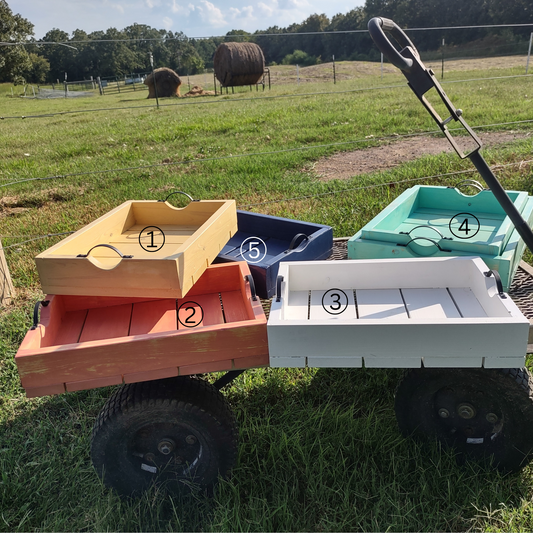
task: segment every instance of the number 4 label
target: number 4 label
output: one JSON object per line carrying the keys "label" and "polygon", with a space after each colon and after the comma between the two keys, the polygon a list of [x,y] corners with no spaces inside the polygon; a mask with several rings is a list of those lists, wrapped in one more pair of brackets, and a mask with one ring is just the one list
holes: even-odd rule
{"label": "number 4 label", "polygon": [[470,213],[459,213],[450,219],[449,226],[450,232],[456,237],[460,239],[469,239],[475,236],[480,231],[480,223],[478,218],[474,215]]}

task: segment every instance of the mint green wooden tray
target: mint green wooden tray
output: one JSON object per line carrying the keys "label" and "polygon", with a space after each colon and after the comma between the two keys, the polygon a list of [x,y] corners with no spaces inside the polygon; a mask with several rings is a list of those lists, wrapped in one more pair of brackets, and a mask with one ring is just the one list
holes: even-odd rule
{"label": "mint green wooden tray", "polygon": [[[432,186],[415,186],[402,194],[348,241],[348,259],[404,258],[422,256],[480,256],[489,267],[499,271],[505,290],[509,288],[523,253],[525,244],[491,191],[482,191],[474,196],[468,196],[453,188]],[[460,213],[472,214],[479,222],[479,227],[474,228],[478,232],[471,238],[457,238],[460,220],[467,215],[456,218],[455,233],[451,231],[450,221]],[[526,192],[506,191],[523,217],[530,225],[533,220],[533,200]]]}

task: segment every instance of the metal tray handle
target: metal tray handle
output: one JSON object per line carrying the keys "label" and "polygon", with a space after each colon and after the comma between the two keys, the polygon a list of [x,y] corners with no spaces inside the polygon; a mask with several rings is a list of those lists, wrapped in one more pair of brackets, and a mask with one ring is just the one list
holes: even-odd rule
{"label": "metal tray handle", "polygon": [[276,302],[280,302],[281,298],[281,285],[284,280],[284,278],[282,275],[278,275],[276,281]]}
{"label": "metal tray handle", "polygon": [[39,323],[39,310],[41,306],[44,307],[48,306],[50,302],[49,300],[44,300],[40,301],[37,301],[34,307],[33,316],[33,324],[31,328],[29,329],[34,330],[38,327]]}
{"label": "metal tray handle", "polygon": [[182,191],[175,191],[171,193],[163,200],[158,200],[158,202],[167,202],[170,197],[177,194],[181,194],[187,197],[192,202],[196,202],[200,201],[198,200],[193,199],[193,197],[187,193]]}
{"label": "metal tray handle", "polygon": [[125,255],[120,252],[117,248],[111,245],[107,244],[99,244],[94,246],[85,254],[78,254],[77,257],[80,258],[84,258],[88,257],[91,252],[96,248],[101,247],[105,247],[110,249],[116,252],[122,259],[126,259],[133,258],[133,255]]}
{"label": "metal tray handle", "polygon": [[[405,244],[397,244],[397,246],[409,247],[410,244],[415,241],[419,240],[423,240],[431,242],[439,251],[444,252],[451,252],[451,250],[448,250],[440,247],[439,243],[432,239],[427,237],[419,236],[421,237],[415,237]],[[422,255],[418,254],[411,249],[411,252],[418,256]],[[435,251],[432,253],[436,253],[436,249]]]}
{"label": "metal tray handle", "polygon": [[[307,241],[307,243],[301,251],[306,248],[308,243],[309,243],[309,238],[306,234],[302,233],[299,233],[293,237],[288,249],[283,253],[287,253],[286,254],[294,250],[305,241]],[[299,243],[298,242],[298,241],[301,237],[302,238]]]}
{"label": "metal tray handle", "polygon": [[[438,233],[439,236],[444,240],[453,240],[452,238],[448,237],[444,237],[442,233],[436,228],[432,226],[423,224],[424,225],[418,225],[413,228],[408,232],[398,232],[401,234],[410,235],[411,232],[419,228],[425,228],[430,229]],[[425,238],[423,237],[417,237],[420,238]],[[427,239],[430,240],[432,239]]]}
{"label": "metal tray handle", "polygon": [[253,301],[257,301],[258,298],[257,295],[254,280],[252,276],[253,275],[246,275],[245,278],[245,280],[247,280],[250,286],[250,287],[252,298]]}
{"label": "metal tray handle", "polygon": [[480,192],[486,190],[481,183],[476,180],[467,179],[460,182],[451,188],[454,188],[460,190],[461,186],[466,186],[471,187],[476,189]]}
{"label": "metal tray handle", "polygon": [[494,270],[490,270],[484,273],[485,276],[488,277],[494,276],[496,282],[498,293],[499,294],[500,298],[505,299],[507,298],[506,294],[504,293],[502,281],[498,271]]}

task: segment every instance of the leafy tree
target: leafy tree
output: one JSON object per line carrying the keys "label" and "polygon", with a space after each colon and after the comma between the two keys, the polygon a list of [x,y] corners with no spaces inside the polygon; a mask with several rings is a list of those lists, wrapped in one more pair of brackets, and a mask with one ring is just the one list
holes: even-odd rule
{"label": "leafy tree", "polygon": [[[25,42],[29,36],[33,35],[33,24],[19,14],[13,14],[6,1],[7,0],[0,0],[0,42],[13,43]],[[28,53],[23,46],[7,45],[0,45],[0,81],[12,81],[23,76],[23,72],[31,67],[31,61]]]}
{"label": "leafy tree", "polygon": [[301,50],[296,50],[291,54],[289,54],[282,60],[282,64],[287,65],[295,65],[308,66],[317,64],[318,61],[316,57],[312,56]]}
{"label": "leafy tree", "polygon": [[37,53],[29,52],[30,67],[24,70],[23,70],[21,74],[26,81],[30,83],[44,83],[50,70],[50,65],[48,61],[43,57],[36,54]]}

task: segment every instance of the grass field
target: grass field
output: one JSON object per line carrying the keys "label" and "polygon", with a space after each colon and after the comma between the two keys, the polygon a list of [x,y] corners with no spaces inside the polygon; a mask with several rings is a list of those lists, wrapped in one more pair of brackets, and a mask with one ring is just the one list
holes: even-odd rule
{"label": "grass field", "polygon": [[[138,500],[124,501],[101,485],[90,463],[89,450],[91,426],[112,389],[107,388],[28,400],[21,389],[13,357],[31,322],[33,303],[42,296],[33,257],[63,238],[39,236],[74,231],[127,199],[161,199],[173,190],[183,190],[198,199],[234,198],[242,209],[332,225],[336,237],[350,236],[413,183],[453,185],[466,176],[427,178],[473,167],[450,153],[424,157],[388,171],[323,182],[313,172],[313,162],[334,153],[376,145],[380,140],[435,131],[433,122],[397,73],[385,73],[384,79],[362,77],[327,87],[319,83],[273,86],[270,91],[188,99],[161,99],[159,110],[141,93],[82,99],[44,101],[9,97],[12,88],[0,85],[1,116],[0,125],[0,235],[16,290],[15,300],[0,311],[0,531],[282,531],[530,531],[533,527],[533,471],[530,466],[517,475],[504,477],[487,466],[472,464],[458,466],[452,454],[434,443],[422,444],[401,438],[394,419],[393,400],[399,370],[311,370],[259,369],[246,372],[225,390],[240,425],[240,455],[231,480],[221,482],[211,500],[197,494],[170,499],[154,490]],[[532,77],[453,82],[444,87],[469,124],[484,131],[531,130],[533,113]],[[505,188],[533,192],[533,164],[533,145],[533,135],[517,142],[483,151],[490,164],[518,163],[497,172]],[[449,77],[454,81],[483,77],[481,71],[459,71]],[[490,72],[490,76],[524,74],[520,67]],[[376,87],[402,84],[396,88]]]}

